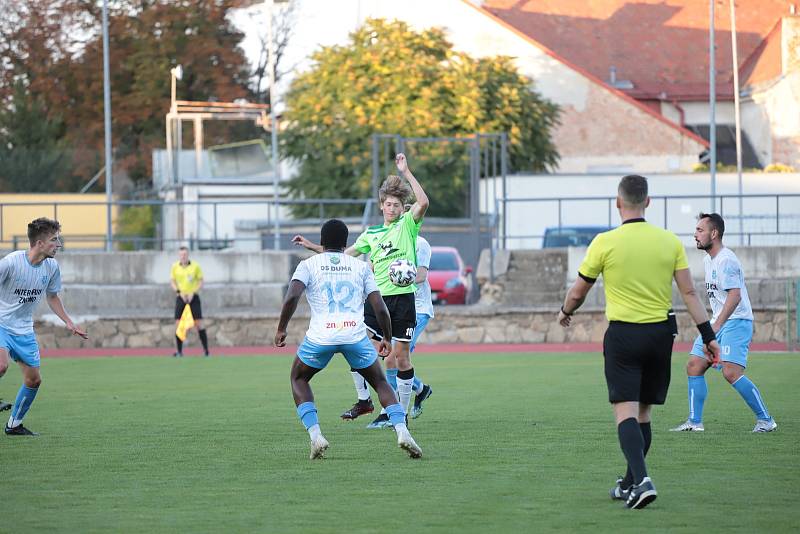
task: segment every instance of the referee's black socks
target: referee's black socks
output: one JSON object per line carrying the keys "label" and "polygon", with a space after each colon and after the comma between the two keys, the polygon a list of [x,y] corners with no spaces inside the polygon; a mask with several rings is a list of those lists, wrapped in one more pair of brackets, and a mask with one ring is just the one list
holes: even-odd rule
{"label": "referee's black socks", "polygon": [[[645,439],[643,430],[638,422],[635,418],[631,417],[621,422],[618,426],[618,435],[621,448],[626,458],[633,482],[635,484],[641,483],[642,479],[647,476],[645,461]],[[649,422],[647,423],[647,434],[649,438],[650,434]],[[647,441],[649,450],[649,439]]]}
{"label": "referee's black socks", "polygon": [[[643,437],[644,443],[643,453],[646,459],[646,457],[650,447],[652,437],[651,428],[651,423],[638,423]],[[633,476],[630,467],[628,467],[625,475],[620,485],[621,488],[626,489],[633,485]]]}
{"label": "referee's black socks", "polygon": [[204,351],[207,355],[208,351],[208,341],[207,334],[205,329],[201,329],[203,330],[199,330],[199,337],[201,341]]}

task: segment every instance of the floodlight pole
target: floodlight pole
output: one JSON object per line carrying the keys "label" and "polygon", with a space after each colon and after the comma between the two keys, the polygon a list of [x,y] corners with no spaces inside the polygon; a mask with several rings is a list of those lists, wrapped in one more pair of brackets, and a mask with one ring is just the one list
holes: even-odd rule
{"label": "floodlight pole", "polygon": [[715,115],[716,101],[715,48],[715,13],[714,4],[715,0],[709,0],[710,8],[709,41],[709,90],[710,112],[709,137],[710,149],[709,160],[711,188],[711,211],[716,212],[716,166],[717,162],[716,143],[716,119]]}
{"label": "floodlight pole", "polygon": [[734,0],[730,0],[731,33],[733,70],[734,98],[736,146],[736,155],[738,186],[739,236],[739,241],[740,245],[744,245],[743,227],[743,203],[742,196],[743,192],[742,173],[741,125],[740,102],[740,92],[738,70],[738,54],[736,24],[735,5]]}
{"label": "floodlight pole", "polygon": [[269,106],[271,130],[271,149],[273,168],[274,220],[274,250],[280,250],[280,206],[279,201],[280,167],[278,151],[278,129],[275,108],[275,49],[273,35],[273,16],[274,0],[267,1],[268,9],[268,59],[269,81]]}
{"label": "floodlight pole", "polygon": [[103,78],[104,88],[104,119],[105,141],[105,176],[107,208],[107,228],[106,251],[113,251],[112,207],[113,197],[112,192],[113,176],[113,165],[111,121],[110,79],[109,64],[109,38],[108,15],[108,1],[104,0],[102,11],[103,51],[103,66],[104,74]]}

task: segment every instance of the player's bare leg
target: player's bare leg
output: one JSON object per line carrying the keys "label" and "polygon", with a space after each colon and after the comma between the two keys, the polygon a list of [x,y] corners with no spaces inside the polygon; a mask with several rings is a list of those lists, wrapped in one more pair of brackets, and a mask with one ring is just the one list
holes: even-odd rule
{"label": "player's bare leg", "polygon": [[293,396],[297,409],[298,416],[308,432],[310,439],[310,459],[321,459],[329,446],[328,442],[321,433],[316,410],[313,393],[310,386],[310,381],[319,370],[303,363],[299,358],[295,357],[290,374],[290,378]]}

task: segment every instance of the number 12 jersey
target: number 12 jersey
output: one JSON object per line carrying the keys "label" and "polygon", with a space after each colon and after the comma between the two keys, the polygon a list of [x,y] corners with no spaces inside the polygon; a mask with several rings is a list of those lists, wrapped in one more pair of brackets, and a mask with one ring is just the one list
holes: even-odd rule
{"label": "number 12 jersey", "polygon": [[368,264],[344,253],[332,252],[324,252],[300,262],[291,279],[301,281],[306,287],[306,296],[311,309],[311,321],[305,337],[315,343],[325,345],[349,344],[361,341],[367,334],[363,320],[365,299],[370,293],[379,291],[375,278]]}

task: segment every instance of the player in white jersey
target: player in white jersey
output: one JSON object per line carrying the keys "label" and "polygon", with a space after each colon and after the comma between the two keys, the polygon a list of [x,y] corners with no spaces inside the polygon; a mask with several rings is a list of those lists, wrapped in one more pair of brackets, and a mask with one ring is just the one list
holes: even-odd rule
{"label": "player in white jersey", "polygon": [[[744,373],[747,363],[747,356],[753,332],[753,314],[745,283],[741,264],[734,253],[723,245],[724,221],[720,215],[715,213],[710,214],[700,213],[694,236],[698,249],[705,250],[708,254],[704,259],[706,289],[712,311],[712,325],[721,349],[722,372],[725,378],[741,396],[754,413],[756,422],[753,432],[769,432],[776,429],[777,425],[769,413],[757,387]],[[711,365],[702,352],[702,341],[698,339],[694,343],[687,366],[688,381],[689,415],[688,421],[670,430],[675,431],[704,431],[703,410],[707,394],[705,373]]]}
{"label": "player in white jersey", "polygon": [[9,364],[9,357],[19,364],[23,377],[23,383],[18,393],[9,419],[4,430],[6,435],[15,436],[23,435],[32,436],[38,435],[21,424],[36,395],[41,384],[39,347],[33,330],[33,313],[38,302],[45,298],[52,311],[61,319],[72,334],[87,339],[86,333],[75,325],[66,312],[58,294],[61,289],[61,279],[59,267],[54,257],[60,245],[60,224],[54,220],[40,218],[29,223],[27,232],[30,244],[29,251],[14,251],[0,260],[0,377],[4,376]]}
{"label": "player in white jersey", "polygon": [[369,266],[344,252],[347,245],[348,229],[342,221],[331,219],[322,226],[320,242],[322,253],[302,261],[293,275],[283,304],[274,342],[277,347],[285,346],[288,324],[304,290],[311,309],[310,325],[291,368],[291,383],[298,416],[308,432],[311,440],[311,459],[322,458],[329,444],[321,433],[310,382],[314,375],[326,366],[335,353],[342,353],[352,369],[357,369],[377,392],[397,434],[398,444],[412,458],[421,458],[422,452],[407,429],[404,410],[392,388],[388,384],[378,361],[378,353],[367,336],[364,321],[364,300],[369,299],[381,328],[385,334],[379,345],[381,355],[387,356],[391,349],[391,319]]}

